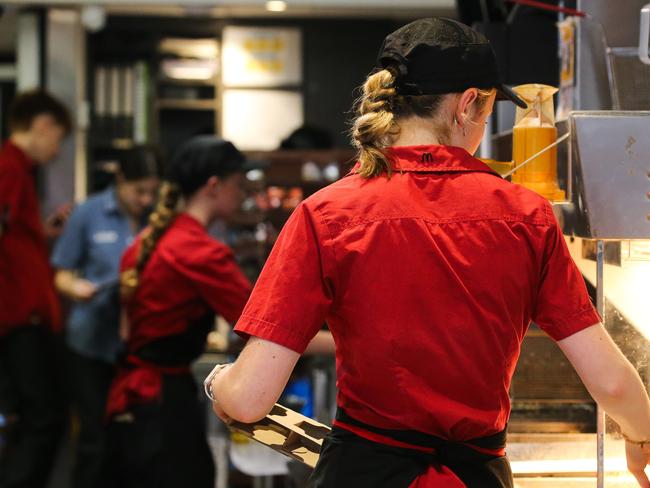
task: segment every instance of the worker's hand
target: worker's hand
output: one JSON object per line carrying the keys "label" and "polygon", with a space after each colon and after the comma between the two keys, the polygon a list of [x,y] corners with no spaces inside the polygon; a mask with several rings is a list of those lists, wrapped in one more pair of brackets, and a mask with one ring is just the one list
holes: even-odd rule
{"label": "worker's hand", "polygon": [[639,484],[640,487],[645,488],[650,488],[650,481],[645,473],[646,466],[650,464],[650,445],[641,446],[630,442],[626,442],[626,453],[628,470],[633,474]]}
{"label": "worker's hand", "polygon": [[76,278],[72,284],[70,291],[70,295],[73,300],[83,302],[91,300],[95,296],[97,292],[97,287],[91,282],[87,280],[80,278]]}
{"label": "worker's hand", "polygon": [[54,239],[59,237],[62,233],[65,225],[73,209],[73,203],[68,203],[60,206],[56,211],[46,218],[43,224],[43,229],[45,236],[49,239]]}
{"label": "worker's hand", "polygon": [[213,410],[218,417],[227,425],[229,425],[232,421],[232,420],[223,410],[220,405],[218,401],[214,401],[213,400],[212,405]]}

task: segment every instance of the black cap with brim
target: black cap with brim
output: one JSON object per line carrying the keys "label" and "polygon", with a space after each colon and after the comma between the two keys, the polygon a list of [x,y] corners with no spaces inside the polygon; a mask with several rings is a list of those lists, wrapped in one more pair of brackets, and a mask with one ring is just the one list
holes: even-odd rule
{"label": "black cap with brim", "polygon": [[496,87],[497,93],[496,100],[507,100],[511,101],[516,105],[521,108],[527,108],[527,103],[516,94],[512,89],[502,83],[501,85]]}
{"label": "black cap with brim", "polygon": [[454,20],[443,18],[428,18],[417,20],[388,35],[385,39],[378,57],[378,67],[393,70],[397,77],[396,88],[398,93],[404,95],[430,95],[461,92],[472,87],[497,90],[497,99],[510,101],[523,108],[528,105],[503,83],[499,73],[495,54],[488,40],[481,34],[467,26]]}

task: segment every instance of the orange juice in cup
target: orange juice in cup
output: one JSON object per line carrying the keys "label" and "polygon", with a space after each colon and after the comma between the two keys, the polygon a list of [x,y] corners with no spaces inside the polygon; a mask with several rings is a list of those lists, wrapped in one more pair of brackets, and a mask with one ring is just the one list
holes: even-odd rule
{"label": "orange juice in cup", "polygon": [[[526,109],[517,108],[516,121],[513,130],[513,158],[515,167],[556,141],[557,137],[557,130],[554,123],[553,94],[557,92],[557,88],[539,84],[528,84],[515,87],[512,89],[529,104]],[[557,184],[557,148],[553,147],[536,158],[515,172],[512,176],[512,182],[520,184],[538,193],[551,201],[560,201],[566,198],[565,193]]]}

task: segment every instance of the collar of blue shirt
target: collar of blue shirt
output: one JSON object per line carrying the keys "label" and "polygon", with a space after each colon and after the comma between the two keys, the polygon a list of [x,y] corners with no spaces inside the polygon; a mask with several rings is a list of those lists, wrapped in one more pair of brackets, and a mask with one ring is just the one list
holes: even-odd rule
{"label": "collar of blue shirt", "polygon": [[104,209],[107,214],[117,214],[122,212],[120,208],[117,200],[116,189],[113,185],[104,191],[103,200],[104,206],[103,204]]}

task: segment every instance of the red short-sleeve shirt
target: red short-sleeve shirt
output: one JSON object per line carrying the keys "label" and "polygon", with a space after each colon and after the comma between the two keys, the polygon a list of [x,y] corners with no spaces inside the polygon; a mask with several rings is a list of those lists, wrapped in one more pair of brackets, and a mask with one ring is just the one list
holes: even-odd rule
{"label": "red short-sleeve shirt", "polygon": [[[140,276],[140,282],[134,297],[125,304],[130,326],[128,348],[131,353],[157,339],[183,333],[199,319],[214,311],[232,323],[238,318],[250,294],[251,285],[238,266],[229,247],[209,236],[202,224],[187,214],[179,214],[160,240]],[[140,245],[140,237],[126,250],[121,263],[122,270],[134,268]]]}
{"label": "red short-sleeve shirt", "polygon": [[243,334],[259,336],[301,353],[325,320],[337,343],[338,404],[354,418],[379,428],[416,430],[459,441],[493,434],[504,429],[510,410],[508,391],[525,332],[532,320],[557,341],[599,322],[580,273],[571,258],[549,203],[537,194],[506,181],[461,148],[440,146],[392,147],[395,170],[390,178],[383,176],[366,180],[353,173],[304,201],[292,215],[281,234],[235,329]]}
{"label": "red short-sleeve shirt", "polygon": [[39,204],[33,174],[34,164],[22,150],[9,141],[4,144],[0,153],[0,336],[16,327],[28,325],[46,325],[56,331],[61,329],[60,305],[54,288],[53,271],[49,263],[47,243],[43,233]]}

